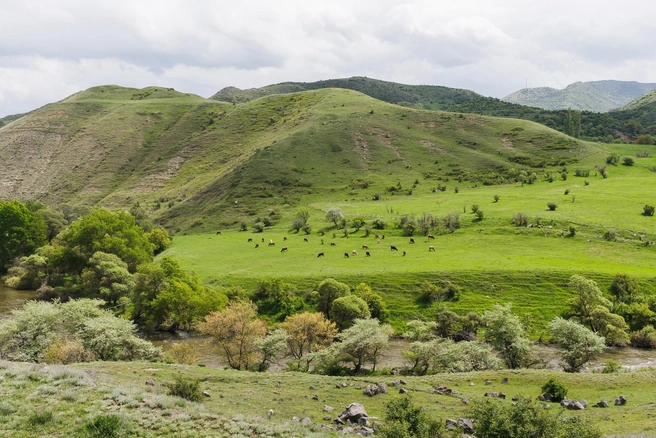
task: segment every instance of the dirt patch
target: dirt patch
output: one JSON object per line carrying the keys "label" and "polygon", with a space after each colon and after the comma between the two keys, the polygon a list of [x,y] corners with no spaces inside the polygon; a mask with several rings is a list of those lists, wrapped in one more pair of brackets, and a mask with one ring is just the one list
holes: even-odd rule
{"label": "dirt patch", "polygon": [[150,175],[142,179],[137,187],[134,188],[134,191],[140,193],[152,193],[164,187],[167,181],[175,175],[182,165],[185,159],[179,156],[177,156],[168,160],[168,165],[166,170]]}
{"label": "dirt patch", "polygon": [[507,136],[502,136],[501,139],[502,144],[507,148],[512,149],[514,148],[514,146],[511,139]]}
{"label": "dirt patch", "polygon": [[368,163],[370,159],[370,150],[369,146],[367,142],[361,133],[355,132],[352,137],[353,142],[355,151],[364,163]]}

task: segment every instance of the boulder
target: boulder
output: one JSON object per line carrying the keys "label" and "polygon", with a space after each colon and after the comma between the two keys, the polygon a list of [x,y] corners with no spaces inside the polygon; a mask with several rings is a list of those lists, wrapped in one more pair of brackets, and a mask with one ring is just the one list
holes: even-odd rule
{"label": "boulder", "polygon": [[519,396],[516,395],[512,397],[512,401],[519,401]]}
{"label": "boulder", "polygon": [[324,416],[323,419],[325,421],[331,421],[332,419],[332,417],[330,416]]}
{"label": "boulder", "polygon": [[623,395],[615,399],[615,406],[622,406],[626,405],[627,401],[627,398]]}
{"label": "boulder", "polygon": [[403,379],[400,379],[400,384],[405,385],[408,383]]}
{"label": "boulder", "polygon": [[463,404],[468,405],[469,403],[469,399],[467,398],[462,398],[461,401]]}
{"label": "boulder", "polygon": [[579,403],[585,408],[589,407],[588,406],[588,402],[585,400],[579,400]]}
{"label": "boulder", "polygon": [[146,381],[146,385],[151,386],[155,386],[155,381],[153,379],[149,379]]}
{"label": "boulder", "polygon": [[209,392],[208,391],[204,391],[202,392],[203,396],[204,396],[208,398],[211,396]]}
{"label": "boulder", "polygon": [[366,427],[362,427],[359,432],[360,435],[365,436],[373,436],[375,431],[374,430],[373,428]]}
{"label": "boulder", "polygon": [[488,397],[495,398],[499,396],[500,395],[496,392],[487,392],[483,395],[486,397]]}
{"label": "boulder", "polygon": [[545,393],[539,396],[538,395],[538,400],[541,401],[546,401],[550,402],[553,401],[554,396],[550,393]]}
{"label": "boulder", "polygon": [[318,395],[315,395],[311,398],[314,400],[319,400],[319,399]]}
{"label": "boulder", "polygon": [[300,421],[301,424],[307,426],[312,424],[312,422],[310,418],[308,417],[303,417]]}
{"label": "boulder", "polygon": [[506,398],[506,394],[502,392],[499,392],[498,394],[498,398],[504,399]]}
{"label": "boulder", "polygon": [[485,383],[485,385],[492,385],[492,382],[490,380],[486,380]]}
{"label": "boulder", "polygon": [[352,427],[347,427],[343,429],[342,428],[342,433],[345,434],[350,434],[354,433],[354,428]]}
{"label": "boulder", "polygon": [[594,407],[605,408],[609,407],[609,405],[606,400],[601,400],[601,401],[595,404]]}
{"label": "boulder", "polygon": [[400,394],[404,394],[408,393],[408,390],[402,387],[399,390],[399,392]]}
{"label": "boulder", "polygon": [[567,409],[572,410],[582,410],[585,408],[584,407],[580,402],[576,401],[568,401],[567,406],[566,404]]}
{"label": "boulder", "polygon": [[400,382],[398,381],[394,381],[390,384],[395,387],[396,387],[400,386]]}
{"label": "boulder", "polygon": [[333,407],[328,405],[324,405],[323,410],[325,412],[333,412],[334,410],[334,408]]}
{"label": "boulder", "polygon": [[292,416],[292,421],[295,422],[300,422],[300,421],[299,417],[294,416],[293,418]]}
{"label": "boulder", "polygon": [[374,396],[378,394],[383,394],[387,393],[387,388],[386,384],[382,383],[379,383],[375,385],[369,385],[363,390],[363,394],[369,396]]}
{"label": "boulder", "polygon": [[363,405],[359,403],[352,403],[347,405],[344,411],[335,419],[335,423],[340,424],[349,423],[353,424],[357,424],[360,418],[364,418],[368,419],[368,415]]}
{"label": "boulder", "polygon": [[445,428],[447,431],[456,430],[458,426],[458,424],[456,420],[451,419],[447,418],[445,424]]}
{"label": "boulder", "polygon": [[509,379],[507,378],[503,378],[501,382],[503,384],[507,384],[509,383]]}
{"label": "boulder", "polygon": [[458,421],[458,425],[462,428],[464,432],[469,434],[474,432],[474,427],[473,420],[471,419],[463,418],[459,418]]}

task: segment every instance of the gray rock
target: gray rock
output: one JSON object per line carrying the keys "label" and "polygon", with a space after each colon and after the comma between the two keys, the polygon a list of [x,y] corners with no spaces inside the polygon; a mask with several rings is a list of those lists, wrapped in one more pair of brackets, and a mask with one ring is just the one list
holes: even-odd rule
{"label": "gray rock", "polygon": [[402,387],[399,390],[399,392],[400,394],[404,394],[408,393],[408,390]]}
{"label": "gray rock", "polygon": [[554,396],[550,393],[545,393],[538,397],[538,400],[542,401],[546,401],[550,402],[553,401]]}
{"label": "gray rock", "polygon": [[486,380],[485,383],[485,385],[492,385],[492,382],[490,380]]}
{"label": "gray rock", "polygon": [[266,418],[270,418],[274,415],[274,411],[271,409],[269,409],[266,415]]}
{"label": "gray rock", "polygon": [[398,381],[394,381],[390,384],[395,387],[396,387],[400,386],[400,382]]}
{"label": "gray rock", "polygon": [[360,417],[357,422],[358,425],[361,426],[366,426],[368,422],[368,417]]}
{"label": "gray rock", "polygon": [[576,401],[569,401],[566,406],[568,410],[584,410],[584,407],[580,402]]}
{"label": "gray rock", "polygon": [[579,403],[585,408],[589,407],[588,406],[588,402],[585,400],[579,400]]}
{"label": "gray rock", "polygon": [[473,433],[474,431],[474,427],[473,420],[471,419],[463,418],[459,418],[458,421],[458,425],[462,428],[465,433]]}
{"label": "gray rock", "polygon": [[300,421],[301,424],[307,426],[312,424],[312,422],[310,418],[308,417],[303,417]]}
{"label": "gray rock", "polygon": [[512,397],[512,400],[515,401],[519,401],[519,396],[516,395]]}
{"label": "gray rock", "polygon": [[485,397],[489,397],[494,398],[498,397],[499,394],[496,392],[486,392],[484,395]]}
{"label": "gray rock", "polygon": [[499,392],[498,394],[498,398],[504,399],[506,398],[506,394],[502,392]]}
{"label": "gray rock", "polygon": [[474,382],[470,382],[469,385],[470,386],[475,386],[475,383]]}
{"label": "gray rock", "polygon": [[626,405],[627,401],[627,398],[623,395],[615,399],[615,405],[618,406],[622,406]]}
{"label": "gray rock", "polygon": [[209,392],[207,391],[203,391],[202,395],[203,393],[203,397],[204,396],[208,398],[211,396]]}
{"label": "gray rock", "polygon": [[508,378],[503,378],[501,382],[503,384],[508,384],[509,381]]}
{"label": "gray rock", "polygon": [[405,385],[408,383],[403,379],[400,379],[400,384]]}
{"label": "gray rock", "polygon": [[336,418],[335,423],[339,424],[338,421],[342,424],[346,423],[357,424],[359,419],[364,417],[368,419],[368,415],[363,405],[359,403],[352,403],[347,405],[344,411]]}
{"label": "gray rock", "polygon": [[458,426],[458,424],[456,420],[451,419],[447,418],[445,424],[445,428],[447,431],[456,430]]}
{"label": "gray rock", "polygon": [[328,405],[324,405],[323,410],[325,412],[333,412],[334,410],[334,408],[333,407]]}
{"label": "gray rock", "polygon": [[374,429],[372,428],[366,427],[362,427],[359,432],[361,436],[370,436],[374,435]]}
{"label": "gray rock", "polygon": [[153,379],[149,379],[146,381],[146,385],[151,386],[155,386],[155,381]]}
{"label": "gray rock", "polygon": [[332,419],[332,417],[330,416],[324,416],[323,419],[325,421],[331,421]]}
{"label": "gray rock", "polygon": [[602,400],[593,406],[601,408],[605,408],[609,407],[609,405],[606,400]]}
{"label": "gray rock", "polygon": [[319,399],[318,395],[315,395],[311,398],[314,400],[319,400]]}
{"label": "gray rock", "polygon": [[369,385],[363,390],[363,394],[369,396],[374,396],[378,394],[383,394],[387,393],[387,388],[386,384],[382,383],[378,383],[377,385]]}
{"label": "gray rock", "polygon": [[462,398],[461,400],[463,404],[468,405],[469,403],[469,399],[467,398]]}
{"label": "gray rock", "polygon": [[311,390],[315,390],[316,389],[315,386],[310,386],[309,389]]}
{"label": "gray rock", "polygon": [[354,433],[354,428],[352,427],[347,427],[343,429],[342,428],[342,433],[345,434],[350,434]]}
{"label": "gray rock", "polygon": [[300,422],[300,421],[299,417],[294,416],[292,419],[293,422]]}

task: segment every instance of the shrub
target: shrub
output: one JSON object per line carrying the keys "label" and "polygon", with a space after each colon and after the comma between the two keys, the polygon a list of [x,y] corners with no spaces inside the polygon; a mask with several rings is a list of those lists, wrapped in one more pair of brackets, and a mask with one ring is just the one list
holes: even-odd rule
{"label": "shrub", "polygon": [[124,422],[120,417],[111,414],[105,415],[96,415],[92,420],[87,421],[84,426],[85,431],[89,437],[96,438],[117,438],[125,435]]}
{"label": "shrub", "polygon": [[638,152],[636,153],[636,157],[639,158],[648,158],[650,154],[650,151],[646,150],[642,150],[644,151]]}
{"label": "shrub", "polygon": [[652,326],[647,326],[639,331],[631,333],[631,345],[635,347],[642,348],[656,348],[656,329]]}
{"label": "shrub", "polygon": [[16,410],[13,406],[6,402],[0,402],[0,416],[6,416],[15,412]]}
{"label": "shrub", "polygon": [[494,202],[498,202],[500,198],[499,195],[496,194],[493,196]]}
{"label": "shrub", "polygon": [[379,432],[380,436],[384,438],[403,438],[407,437],[428,438],[437,436],[441,428],[441,423],[432,419],[427,415],[422,406],[416,406],[413,402],[411,396],[403,396],[389,402],[386,408],[386,412],[385,421]]}
{"label": "shrub", "polygon": [[94,359],[94,356],[91,352],[87,351],[79,340],[56,340],[49,345],[43,352],[43,362],[50,364],[66,364],[90,361]]}
{"label": "shrub", "polygon": [[370,318],[370,311],[366,302],[355,295],[348,295],[335,299],[332,304],[331,318],[340,330],[344,330],[352,326],[356,319]]}
{"label": "shrub", "polygon": [[301,230],[307,235],[309,235],[311,233],[312,229],[311,225],[309,224],[305,224],[302,228]]}
{"label": "shrub", "polygon": [[584,183],[585,186],[589,186],[589,181],[587,180],[585,180]]}
{"label": "shrub", "polygon": [[53,415],[51,411],[44,411],[42,412],[35,412],[29,415],[27,421],[29,425],[33,427],[36,426],[44,425],[53,421]]}
{"label": "shrub", "polygon": [[565,385],[556,379],[552,377],[544,384],[541,388],[542,393],[549,393],[553,395],[553,400],[557,402],[561,401],[567,396],[568,390]]}
{"label": "shrub", "polygon": [[561,352],[562,364],[566,372],[577,372],[588,362],[592,360],[596,357],[604,350],[605,346],[604,338],[599,336],[584,326],[572,320],[567,320],[557,317],[550,322],[548,326],[552,334],[553,339],[558,345]]}
{"label": "shrub", "polygon": [[567,180],[568,173],[566,171],[562,171],[560,175],[562,180],[564,181]]}
{"label": "shrub", "polygon": [[620,157],[618,154],[613,152],[607,156],[606,161],[607,164],[616,165],[619,163]]}
{"label": "shrub", "polygon": [[306,225],[306,221],[301,218],[297,217],[293,219],[292,224],[292,230],[298,232]]}
{"label": "shrub", "polygon": [[655,207],[651,205],[646,204],[643,208],[643,215],[646,216],[654,216],[655,211]]}
{"label": "shrub", "polygon": [[604,236],[603,236],[605,240],[610,241],[614,241],[617,237],[617,231],[614,229],[610,229],[605,232]]}
{"label": "shrub", "polygon": [[199,361],[200,357],[195,346],[191,343],[187,342],[180,342],[177,343],[169,349],[168,354],[176,363],[182,364],[191,365]]}
{"label": "shrub", "polygon": [[606,166],[604,165],[602,166],[597,166],[597,169],[598,171],[604,179],[608,177],[608,175],[606,171]]}
{"label": "shrub", "polygon": [[626,166],[633,166],[634,164],[634,160],[633,158],[629,156],[626,156],[622,158],[623,164]]}
{"label": "shrub", "polygon": [[570,237],[574,237],[576,234],[576,228],[572,225],[570,225],[568,229],[568,236]]}
{"label": "shrub", "polygon": [[243,231],[247,231],[248,228],[246,222],[242,221],[240,224],[240,231],[245,232]]}
{"label": "shrub", "polygon": [[381,219],[377,218],[372,221],[372,225],[374,229],[382,230],[386,228],[386,222]]}
{"label": "shrub", "polygon": [[575,176],[580,177],[589,177],[590,172],[589,169],[575,169]]}
{"label": "shrub", "polygon": [[265,226],[263,222],[256,222],[253,226],[253,231],[259,233],[264,231]]}
{"label": "shrub", "polygon": [[475,214],[478,221],[480,221],[484,219],[484,212],[481,210],[477,210]]}
{"label": "shrub", "polygon": [[459,220],[459,214],[457,213],[451,213],[442,219],[442,220],[444,227],[452,233],[457,229],[461,228],[461,224]]}
{"label": "shrub", "polygon": [[553,202],[548,202],[547,205],[549,210],[551,211],[555,211],[557,208],[557,203]]}
{"label": "shrub", "polygon": [[568,195],[570,193],[570,189],[569,188],[565,190],[564,195]]}
{"label": "shrub", "polygon": [[653,139],[650,135],[646,134],[645,135],[641,135],[637,137],[636,142],[636,144],[647,145],[655,144],[654,143]]}
{"label": "shrub", "polygon": [[622,367],[617,361],[608,359],[610,360],[608,360],[604,361],[604,365],[602,369],[601,370],[602,373],[607,374],[613,374],[618,373],[621,371]]}
{"label": "shrub", "polygon": [[519,212],[514,214],[512,219],[512,223],[516,226],[518,227],[523,226],[527,226],[528,224],[528,216],[523,213]]}
{"label": "shrub", "polygon": [[375,201],[377,201],[381,199],[381,197],[379,193],[375,193],[372,198]]}
{"label": "shrub", "polygon": [[479,209],[479,205],[477,204],[473,204],[470,206],[471,212],[475,214]]}
{"label": "shrub", "polygon": [[203,395],[200,387],[200,383],[196,380],[190,380],[178,378],[173,383],[169,383],[168,388],[168,394],[172,396],[176,396],[193,402],[199,402],[203,400]]}

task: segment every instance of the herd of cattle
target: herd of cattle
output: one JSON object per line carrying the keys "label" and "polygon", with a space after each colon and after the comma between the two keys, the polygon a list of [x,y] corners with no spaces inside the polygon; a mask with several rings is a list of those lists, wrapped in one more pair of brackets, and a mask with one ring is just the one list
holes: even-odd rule
{"label": "herd of cattle", "polygon": [[[353,249],[349,255],[348,251],[344,253],[344,258],[349,258],[353,256],[358,256],[358,250]],[[369,246],[363,243],[362,248],[365,251],[365,256],[370,258],[371,254],[368,250]],[[385,239],[385,235],[380,236],[376,233],[375,236],[379,245],[381,243],[381,239]],[[265,243],[265,239],[261,237],[261,242],[255,243],[255,248],[259,248],[261,243]],[[390,244],[390,250],[399,252],[399,249],[395,246]],[[267,246],[270,247],[275,246],[274,240],[270,239]],[[280,252],[287,252],[290,248],[287,246],[283,246]],[[428,248],[428,252],[435,251],[435,247],[431,244]],[[317,259],[325,256],[325,252],[318,252]],[[428,240],[432,240],[436,237],[430,234],[426,236]],[[409,244],[415,244],[414,238],[409,238]],[[247,243],[253,243],[253,238],[248,238]],[[337,246],[336,242],[331,242],[329,246]],[[304,242],[309,243],[308,238],[303,238]],[[407,251],[402,251],[403,256],[407,255]],[[287,237],[283,236],[283,241],[287,241]],[[222,231],[217,231],[216,234],[220,235]],[[321,246],[325,241],[321,238]]]}

